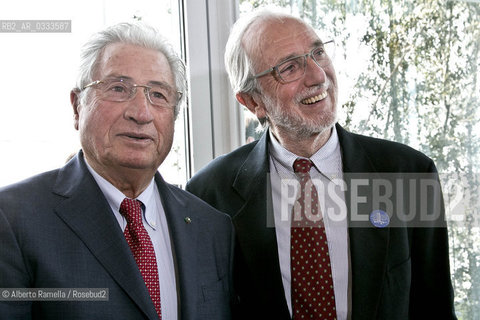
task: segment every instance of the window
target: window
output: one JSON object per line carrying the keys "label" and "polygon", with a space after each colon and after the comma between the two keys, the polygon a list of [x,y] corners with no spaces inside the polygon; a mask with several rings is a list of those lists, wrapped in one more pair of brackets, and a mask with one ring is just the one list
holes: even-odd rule
{"label": "window", "polygon": [[[44,171],[60,167],[64,164],[68,156],[80,149],[78,134],[73,127],[72,109],[68,94],[75,84],[78,66],[80,47],[93,33],[109,25],[124,21],[143,20],[159,29],[180,53],[184,39],[180,29],[181,23],[178,0],[104,1],[87,0],[72,2],[53,0],[35,1],[2,2],[0,6],[1,20],[71,20],[71,32],[61,33],[31,33],[25,32],[13,33],[1,32],[0,69],[2,73],[0,84],[1,115],[0,120],[0,148],[2,152],[0,159],[0,187]],[[175,139],[171,153],[160,169],[166,180],[173,184],[184,185],[187,178],[187,163],[188,153],[186,148],[185,107],[176,122]]]}
{"label": "window", "polygon": [[[401,1],[322,1],[240,0],[240,13],[248,12],[259,6],[276,5],[286,11],[302,18],[317,29],[322,38],[334,38],[337,45],[334,63],[336,69],[339,87],[340,123],[354,132],[388,139],[408,144],[434,159],[442,178],[449,224],[451,268],[454,288],[456,309],[459,319],[480,319],[480,212],[479,195],[480,183],[478,165],[480,158],[480,58],[480,4],[476,1],[424,1],[412,3]],[[251,118],[245,117],[247,138],[253,126]]]}

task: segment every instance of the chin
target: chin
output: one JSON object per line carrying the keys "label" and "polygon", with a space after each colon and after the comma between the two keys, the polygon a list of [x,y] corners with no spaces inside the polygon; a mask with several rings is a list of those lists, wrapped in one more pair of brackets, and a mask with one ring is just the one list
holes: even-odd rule
{"label": "chin", "polygon": [[137,156],[132,156],[134,157],[127,157],[120,159],[117,160],[118,164],[122,167],[133,169],[148,169],[153,167],[155,162],[150,159],[146,158]]}
{"label": "chin", "polygon": [[295,133],[297,137],[301,138],[312,137],[310,136],[321,134],[330,129],[334,126],[337,121],[336,113],[330,113],[322,115],[320,118],[314,119],[289,119],[288,123],[284,127],[288,128],[291,132]]}

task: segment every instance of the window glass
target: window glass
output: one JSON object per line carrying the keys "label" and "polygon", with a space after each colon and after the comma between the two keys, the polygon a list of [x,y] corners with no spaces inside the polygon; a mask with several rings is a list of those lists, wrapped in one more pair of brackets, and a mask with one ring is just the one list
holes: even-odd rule
{"label": "window glass", "polygon": [[[351,131],[405,143],[425,153],[435,161],[442,179],[449,225],[451,266],[455,295],[456,309],[459,319],[480,319],[480,198],[479,193],[480,127],[479,123],[480,114],[480,3],[476,1],[417,1],[413,2],[397,1],[324,1],[240,0],[240,14],[246,13],[257,7],[274,5],[302,18],[317,29],[322,39],[334,39],[337,46],[334,60],[339,86],[339,123]],[[247,140],[252,138],[252,116],[246,115],[245,129]]]}
{"label": "window glass", "polygon": [[[177,0],[144,0],[136,1],[102,0],[64,1],[60,0],[24,1],[1,1],[0,8],[2,22],[16,19],[18,24],[26,20],[71,20],[71,32],[42,33],[38,32],[0,32],[0,41],[2,45],[0,52],[0,69],[2,73],[0,80],[0,148],[2,152],[0,159],[0,187],[41,172],[62,166],[70,155],[80,149],[78,135],[73,126],[73,115],[68,94],[75,84],[78,67],[80,48],[91,34],[115,23],[126,21],[142,20],[154,26],[167,36],[179,53],[182,41],[181,37],[179,7]],[[162,166],[160,170],[167,181],[181,185],[186,181],[185,119],[182,111],[176,123],[175,140],[171,153]]]}

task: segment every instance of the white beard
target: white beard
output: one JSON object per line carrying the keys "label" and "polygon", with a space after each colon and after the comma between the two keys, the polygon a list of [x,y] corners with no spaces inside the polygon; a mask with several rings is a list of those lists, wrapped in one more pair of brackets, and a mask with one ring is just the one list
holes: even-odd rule
{"label": "white beard", "polygon": [[298,138],[303,138],[322,133],[332,128],[337,121],[337,110],[324,112],[319,119],[315,120],[302,118],[299,114],[292,112],[288,112],[289,108],[282,108],[282,103],[264,94],[263,98],[267,112],[267,120],[271,126],[276,127],[282,130],[287,131],[292,135]]}

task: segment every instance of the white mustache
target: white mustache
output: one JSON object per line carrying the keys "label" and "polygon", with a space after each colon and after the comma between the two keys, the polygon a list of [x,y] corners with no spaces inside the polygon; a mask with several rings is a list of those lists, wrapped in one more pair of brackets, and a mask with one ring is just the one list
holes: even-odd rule
{"label": "white mustache", "polygon": [[295,100],[299,103],[303,100],[313,96],[317,95],[319,91],[326,91],[329,89],[330,85],[330,81],[328,79],[327,81],[317,86],[308,88],[296,96]]}

